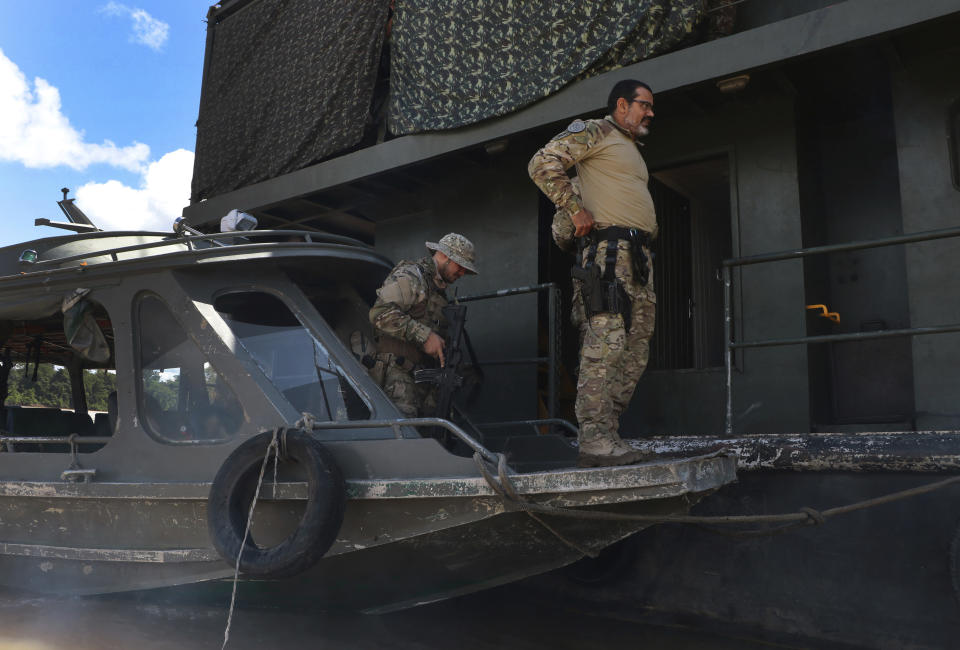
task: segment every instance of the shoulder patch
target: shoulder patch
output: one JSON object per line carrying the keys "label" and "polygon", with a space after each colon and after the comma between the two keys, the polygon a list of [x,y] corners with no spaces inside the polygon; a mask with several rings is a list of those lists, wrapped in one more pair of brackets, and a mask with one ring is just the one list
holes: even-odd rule
{"label": "shoulder patch", "polygon": [[580,119],[576,119],[567,127],[567,131],[571,133],[578,133],[582,132],[586,129],[586,125],[584,121]]}

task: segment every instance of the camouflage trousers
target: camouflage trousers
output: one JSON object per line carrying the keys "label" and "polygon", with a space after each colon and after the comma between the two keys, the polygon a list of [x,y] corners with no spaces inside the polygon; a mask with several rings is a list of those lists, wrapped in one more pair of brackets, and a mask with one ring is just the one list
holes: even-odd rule
{"label": "camouflage trousers", "polygon": [[411,371],[407,371],[391,361],[387,366],[384,373],[383,386],[385,392],[398,408],[405,418],[432,417],[436,409],[436,386],[432,384],[416,384]]}
{"label": "camouflage trousers", "polygon": [[[621,313],[598,313],[588,318],[585,313],[579,281],[574,280],[572,322],[580,329],[581,343],[580,360],[575,411],[579,423],[581,443],[600,437],[618,438],[619,418],[629,404],[636,386],[647,365],[649,353],[649,342],[654,330],[656,306],[652,265],[647,285],[643,286],[633,280],[631,268],[631,255],[628,242],[619,241],[615,275],[622,283],[631,301],[631,327],[627,332]],[[606,253],[607,241],[601,241],[598,246],[596,261],[602,271]]]}

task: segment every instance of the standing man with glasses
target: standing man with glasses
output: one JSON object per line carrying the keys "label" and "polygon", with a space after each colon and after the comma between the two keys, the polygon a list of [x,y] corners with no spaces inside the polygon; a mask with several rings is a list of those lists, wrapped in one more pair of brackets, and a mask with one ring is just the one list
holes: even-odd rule
{"label": "standing man with glasses", "polygon": [[[642,454],[619,438],[619,417],[628,405],[648,359],[649,342],[654,329],[656,303],[649,246],[657,231],[655,209],[648,187],[649,172],[638,148],[638,139],[647,135],[654,115],[654,96],[649,86],[641,81],[625,80],[614,85],[607,100],[608,115],[604,119],[576,120],[534,155],[527,167],[532,180],[571,222],[565,231],[572,231],[577,240],[578,263],[572,270],[574,292],[572,321],[580,328],[581,346],[575,410],[579,424],[580,466],[627,465],[642,459]],[[580,187],[579,194],[566,171],[576,165]]]}

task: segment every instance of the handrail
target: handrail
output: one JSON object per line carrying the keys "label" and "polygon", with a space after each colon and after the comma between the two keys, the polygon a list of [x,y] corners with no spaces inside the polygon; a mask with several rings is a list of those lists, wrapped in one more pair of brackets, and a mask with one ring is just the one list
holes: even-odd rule
{"label": "handrail", "polygon": [[499,298],[508,296],[548,291],[548,356],[507,360],[499,360],[482,363],[479,365],[505,365],[538,364],[546,362],[548,369],[548,396],[547,413],[549,419],[555,419],[557,408],[557,358],[559,354],[560,340],[559,313],[559,288],[555,282],[541,283],[541,284],[502,289],[488,293],[476,294],[456,298],[457,303]]}
{"label": "handrail", "polygon": [[88,482],[97,474],[95,469],[81,469],[78,458],[78,449],[81,444],[95,445],[100,444],[104,445],[110,443],[114,438],[107,436],[81,436],[75,432],[65,436],[27,436],[5,435],[5,432],[0,432],[0,445],[9,453],[27,453],[17,451],[13,446],[18,443],[31,444],[49,443],[56,444],[68,444],[72,461],[70,465],[60,476],[65,480],[81,480]]}
{"label": "handrail", "polygon": [[[188,250],[194,250],[192,243],[226,239],[251,239],[280,236],[304,236],[304,243],[329,243],[363,247],[372,250],[371,246],[353,238],[338,235],[308,231],[288,230],[251,230],[209,234],[184,237],[178,237],[172,234],[168,238],[161,241],[138,244],[88,252],[65,257],[37,260],[31,267],[49,266],[87,259],[109,256],[116,260],[116,254],[185,244]],[[247,241],[231,244],[235,246],[245,246]],[[266,242],[270,243],[290,243],[288,242]],[[141,233],[146,234],[165,234],[163,233]]]}
{"label": "handrail", "polygon": [[864,240],[842,244],[833,244],[723,260],[722,265],[724,296],[725,379],[726,385],[725,437],[730,438],[733,434],[732,377],[733,355],[737,349],[884,338],[898,336],[911,336],[944,333],[960,331],[960,324],[926,327],[920,327],[829,335],[824,335],[736,342],[733,335],[733,314],[732,269],[736,267],[802,258],[817,255],[944,239],[960,236],[960,228],[948,228],[901,235],[871,240]]}
{"label": "handrail", "polygon": [[538,426],[547,425],[556,425],[566,429],[571,432],[576,437],[579,432],[577,427],[567,420],[560,418],[540,418],[542,419],[524,420],[518,420],[478,423],[475,426],[479,429],[485,429],[506,428],[511,426],[524,425],[532,426],[536,432]]}
{"label": "handrail", "polygon": [[960,235],[960,228],[948,228],[870,240],[863,240],[841,244],[835,244],[812,247],[766,254],[727,259],[722,262],[724,267],[742,266],[769,262],[786,260],[821,254],[857,250],[949,238]]}
{"label": "handrail", "polygon": [[380,420],[363,420],[311,422],[309,427],[313,430],[343,429],[358,428],[392,428],[397,438],[402,438],[400,428],[406,426],[437,426],[443,428],[457,437],[475,452],[479,453],[484,459],[496,465],[498,461],[498,457],[487,449],[471,436],[458,426],[449,420],[433,417],[423,418],[403,418]]}
{"label": "handrail", "polygon": [[78,434],[71,434],[68,436],[14,436],[0,435],[0,445],[8,443],[47,443],[70,444],[74,442],[78,444],[106,444],[114,439],[108,436],[78,436]]}

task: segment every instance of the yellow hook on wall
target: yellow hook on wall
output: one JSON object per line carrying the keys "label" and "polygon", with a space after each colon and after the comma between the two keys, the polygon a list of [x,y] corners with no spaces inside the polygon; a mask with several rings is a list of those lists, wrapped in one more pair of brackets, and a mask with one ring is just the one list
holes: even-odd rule
{"label": "yellow hook on wall", "polygon": [[835,312],[830,312],[825,304],[816,304],[814,305],[806,305],[806,310],[821,310],[820,316],[831,320],[836,323],[840,323],[840,318],[839,313]]}

